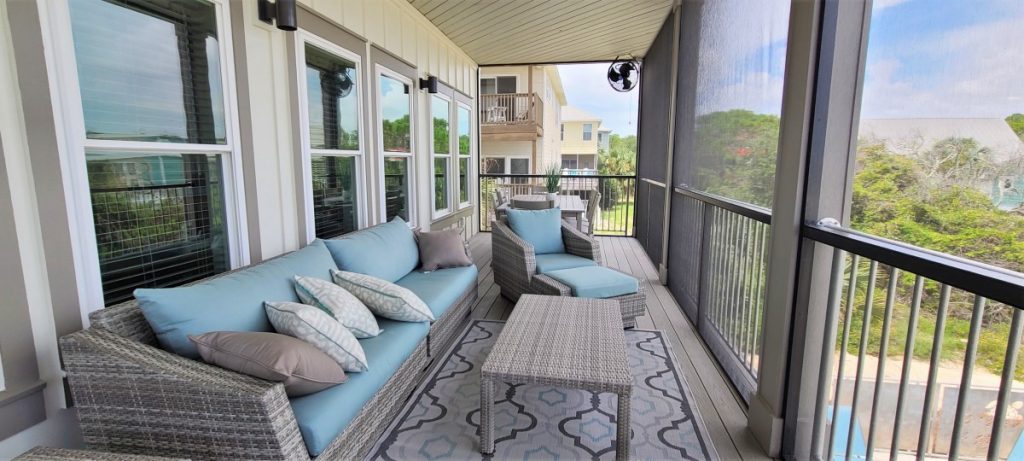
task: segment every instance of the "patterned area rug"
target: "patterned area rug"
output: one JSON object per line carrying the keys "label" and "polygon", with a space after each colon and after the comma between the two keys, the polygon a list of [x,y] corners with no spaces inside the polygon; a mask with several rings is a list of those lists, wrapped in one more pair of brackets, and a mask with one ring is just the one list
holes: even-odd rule
{"label": "patterned area rug", "polygon": [[[446,354],[443,366],[437,367],[416,391],[399,416],[370,453],[371,460],[473,460],[484,459],[537,460],[614,459],[616,399],[614,394],[532,385],[498,385],[495,409],[495,452],[492,457],[479,454],[479,369],[505,322],[477,320],[470,323],[455,346]],[[630,458],[649,460],[676,459],[698,460],[719,458],[707,437],[707,429],[693,407],[693,400],[660,331],[627,330],[625,334],[634,381],[631,420],[632,433]]]}

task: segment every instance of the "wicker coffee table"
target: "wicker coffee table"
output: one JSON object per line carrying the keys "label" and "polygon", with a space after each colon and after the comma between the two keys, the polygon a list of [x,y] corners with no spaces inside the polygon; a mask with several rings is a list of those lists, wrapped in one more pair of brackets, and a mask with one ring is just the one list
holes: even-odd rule
{"label": "wicker coffee table", "polygon": [[630,400],[632,389],[632,377],[629,371],[621,310],[618,302],[609,300],[531,295],[523,295],[519,300],[481,369],[481,453],[493,454],[495,446],[492,416],[496,383],[539,384],[601,392],[609,392],[618,394],[617,434],[616,439],[617,460],[628,459],[630,436]]}

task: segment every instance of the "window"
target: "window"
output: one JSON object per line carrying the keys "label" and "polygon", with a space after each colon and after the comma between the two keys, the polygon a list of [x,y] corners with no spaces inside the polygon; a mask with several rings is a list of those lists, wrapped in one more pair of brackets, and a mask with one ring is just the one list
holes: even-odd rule
{"label": "window", "polygon": [[412,177],[410,165],[412,154],[412,136],[411,113],[412,99],[409,92],[411,81],[380,66],[378,76],[379,90],[378,108],[381,122],[381,136],[380,143],[383,161],[383,199],[385,215],[387,222],[397,216],[410,223],[414,220],[411,194],[414,189],[411,185]]}
{"label": "window", "polygon": [[530,174],[530,159],[526,158],[511,158],[510,161],[510,170],[509,168],[511,174],[522,174],[520,175]]}
{"label": "window", "polygon": [[482,169],[485,174],[506,174],[506,164],[507,158],[503,157],[488,157],[482,159]]}
{"label": "window", "polygon": [[302,119],[306,138],[302,144],[304,162],[309,162],[309,170],[305,175],[307,216],[313,220],[307,239],[335,237],[360,228],[361,196],[363,188],[359,187],[361,175],[360,99],[361,89],[358,56],[311,36],[304,39],[298,54],[304,78],[299,83],[300,98],[305,106],[305,115]]}
{"label": "window", "polygon": [[564,141],[565,130],[565,126],[564,124],[560,124],[560,140]]}
{"label": "window", "polygon": [[499,76],[501,77],[481,78],[480,81],[480,94],[512,94],[517,92],[517,77],[513,76]]}
{"label": "window", "polygon": [[434,186],[433,191],[434,201],[433,210],[436,217],[449,210],[449,173],[451,164],[450,113],[450,101],[436,93],[431,99],[432,129],[432,149]]}
{"label": "window", "polygon": [[458,133],[458,158],[459,180],[459,208],[464,208],[471,205],[470,198],[470,173],[472,136],[471,127],[471,112],[469,107],[459,103],[457,113]]}
{"label": "window", "polygon": [[707,192],[766,207],[772,206],[782,95],[782,83],[785,61],[790,4],[789,0],[773,0],[753,2],[727,0],[705,3],[702,8],[696,66],[684,72],[697,74],[690,81],[696,82],[696,118],[693,126],[684,129],[693,131],[694,144],[692,151],[683,153],[688,168],[686,173],[674,176],[677,182]]}
{"label": "window", "polygon": [[592,139],[593,125],[588,123],[584,124],[583,123],[583,128],[582,139],[585,141],[589,141]]}
{"label": "window", "polygon": [[561,163],[562,169],[576,169],[578,164],[577,156],[563,156]]}
{"label": "window", "polygon": [[90,202],[103,304],[111,305],[131,298],[134,288],[176,286],[228,270],[244,253],[234,230],[236,197],[229,194],[233,148],[225,108],[225,62],[218,21],[223,5],[197,1],[166,2],[151,0],[127,0],[115,3],[98,0],[76,0],[69,5],[77,84],[81,104],[84,136],[71,142],[81,145]]}

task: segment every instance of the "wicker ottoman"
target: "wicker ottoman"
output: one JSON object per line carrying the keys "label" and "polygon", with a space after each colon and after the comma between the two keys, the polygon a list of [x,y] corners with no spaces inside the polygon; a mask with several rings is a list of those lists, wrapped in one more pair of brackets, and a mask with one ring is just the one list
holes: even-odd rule
{"label": "wicker ottoman", "polygon": [[[646,310],[646,304],[645,291],[643,282],[638,280],[636,292],[605,298],[618,303],[621,311],[624,328],[634,328],[636,324],[636,318],[645,314]],[[539,273],[532,278],[533,291],[538,294],[556,296],[574,296],[572,288],[550,276]],[[630,278],[632,277],[602,266],[601,269],[617,273]]]}
{"label": "wicker ottoman", "polygon": [[628,363],[626,345],[617,303],[609,300],[529,295],[522,295],[481,368],[481,386],[480,449],[482,453],[493,454],[495,449],[493,415],[495,386],[500,382],[523,384],[539,384],[598,392],[617,393],[616,437],[615,442],[617,461],[629,459],[630,432],[630,404],[633,382]]}
{"label": "wicker ottoman", "polygon": [[177,461],[188,461],[177,458],[171,458],[103,452],[88,450],[77,450],[57,448],[37,447],[15,458],[15,461]]}

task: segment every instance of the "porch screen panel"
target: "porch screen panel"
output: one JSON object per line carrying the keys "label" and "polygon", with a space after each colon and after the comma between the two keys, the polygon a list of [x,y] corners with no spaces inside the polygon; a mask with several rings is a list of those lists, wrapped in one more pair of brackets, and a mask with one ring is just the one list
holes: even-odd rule
{"label": "porch screen panel", "polygon": [[[225,157],[231,153],[226,134],[225,106],[216,7],[201,1],[128,0],[113,2],[98,0],[73,0],[68,3],[85,130],[84,152],[97,244],[97,252],[104,304],[111,305],[131,298],[134,289],[142,287],[167,287],[183,284],[228,270],[231,264],[225,195]],[[175,144],[189,144],[188,149],[179,149]]]}
{"label": "porch screen panel", "polygon": [[361,151],[361,140],[359,130],[359,108],[358,97],[361,90],[361,81],[356,63],[308,43],[304,45],[305,65],[305,86],[311,168],[311,182],[314,233],[317,238],[331,238],[354,231],[359,228],[359,196],[363,193],[358,186]]}

